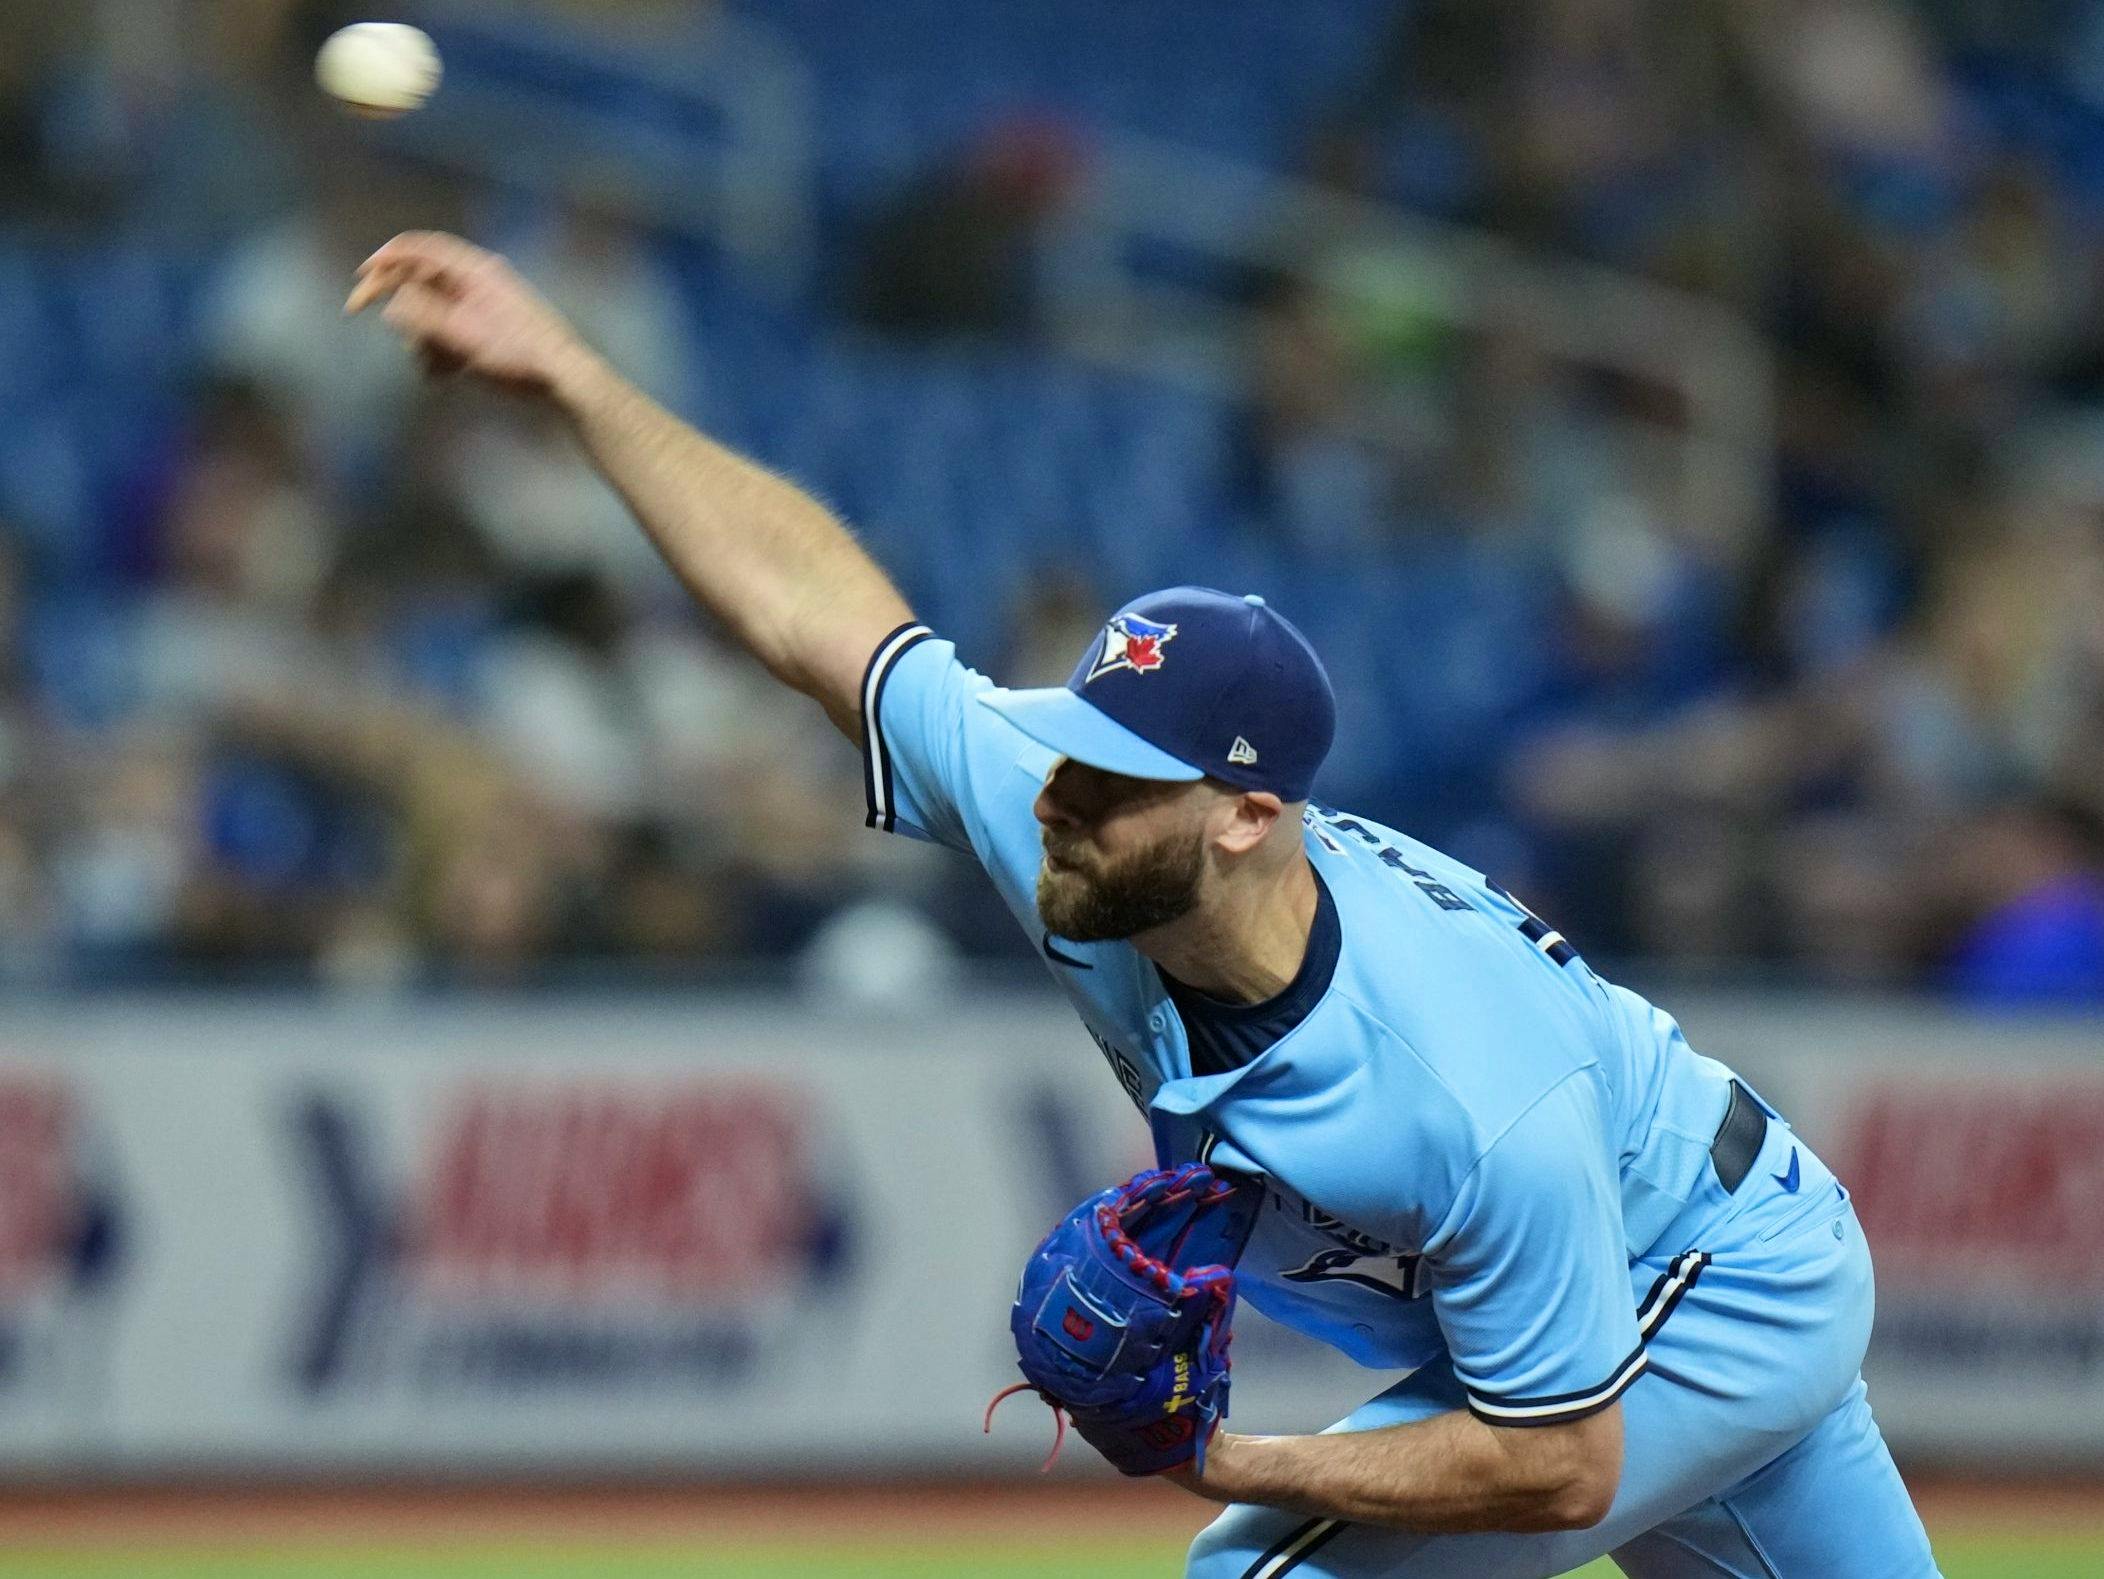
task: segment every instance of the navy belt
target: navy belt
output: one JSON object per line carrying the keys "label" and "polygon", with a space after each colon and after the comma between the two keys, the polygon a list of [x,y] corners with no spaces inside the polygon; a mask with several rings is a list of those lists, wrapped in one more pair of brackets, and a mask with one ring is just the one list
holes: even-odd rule
{"label": "navy belt", "polygon": [[1750,1170],[1765,1140],[1768,1123],[1767,1115],[1750,1091],[1736,1079],[1732,1079],[1729,1105],[1710,1148],[1712,1165],[1720,1182],[1727,1193],[1735,1192]]}

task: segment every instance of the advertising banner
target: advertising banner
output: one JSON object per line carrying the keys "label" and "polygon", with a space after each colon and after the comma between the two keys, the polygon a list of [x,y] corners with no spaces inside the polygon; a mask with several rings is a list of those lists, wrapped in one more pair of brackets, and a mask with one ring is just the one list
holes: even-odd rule
{"label": "advertising banner", "polygon": [[[1148,1162],[1146,1130],[1099,1051],[1061,1006],[1037,1000],[970,1000],[920,1021],[830,1018],[781,1001],[425,1005],[369,1015],[299,1003],[102,1005],[0,1015],[0,1465],[9,1475],[194,1470],[998,1472],[1036,1464],[1052,1426],[1017,1408],[981,1434],[984,1402],[1015,1376],[1006,1313],[1023,1256],[1072,1203]],[[1744,1070],[1854,1189],[1879,1262],[1880,1312],[1870,1374],[1880,1414],[1900,1448],[2049,1456],[2104,1450],[2104,1077],[2091,1027],[1997,1028],[1985,1072],[1980,1027],[1911,1011],[1871,1015],[1698,1002],[1683,1016],[1697,1045]],[[1244,1430],[1316,1430],[1392,1382],[1243,1309],[1237,1325],[1234,1419]]]}
{"label": "advertising banner", "polygon": [[2104,1026],[2095,1021],[1948,1016],[1910,1006],[1815,1010],[1699,1002],[1684,1021],[1698,1045],[1753,1075],[1851,1190],[1873,1252],[1878,1307],[1866,1375],[1881,1424],[1897,1450],[1916,1457],[2050,1464],[2093,1460],[2104,1451]]}
{"label": "advertising banner", "polygon": [[[1052,1423],[1018,1408],[982,1435],[984,1403],[1015,1376],[1006,1310],[1027,1251],[1076,1200],[1147,1163],[1145,1128],[1078,1025],[1038,1006],[947,1014],[939,1030],[723,1007],[431,1011],[412,1020],[327,1019],[267,1010],[96,1011],[0,1032],[0,1464],[57,1473],[71,1465],[492,1470],[1007,1471],[1043,1457]],[[1240,1343],[1265,1378],[1237,1397],[1237,1417],[1283,1429],[1320,1426],[1382,1383],[1331,1353],[1250,1316]]]}

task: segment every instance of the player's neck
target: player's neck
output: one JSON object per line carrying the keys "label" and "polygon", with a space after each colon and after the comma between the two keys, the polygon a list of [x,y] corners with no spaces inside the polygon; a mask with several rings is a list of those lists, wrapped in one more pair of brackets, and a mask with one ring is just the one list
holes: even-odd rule
{"label": "player's neck", "polygon": [[1133,938],[1138,951],[1180,982],[1230,1003],[1258,1003],[1275,996],[1293,982],[1303,964],[1318,905],[1315,877],[1304,855],[1298,852],[1278,870],[1223,887],[1215,896],[1174,922]]}

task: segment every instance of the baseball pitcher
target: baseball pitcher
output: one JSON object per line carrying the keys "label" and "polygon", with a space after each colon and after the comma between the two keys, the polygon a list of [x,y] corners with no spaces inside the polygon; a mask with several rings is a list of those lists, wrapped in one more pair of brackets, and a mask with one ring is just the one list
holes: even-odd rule
{"label": "baseball pitcher", "polygon": [[[1310,801],[1335,722],[1331,687],[1311,646],[1264,598],[1183,586],[1142,596],[1110,616],[1061,688],[1003,691],[965,666],[817,501],[682,424],[618,376],[500,258],[448,235],[408,233],[364,264],[346,310],[385,303],[384,318],[432,367],[466,369],[561,411],[691,592],[782,681],[816,699],[863,752],[868,825],[949,846],[982,863],[1149,1125],[1161,1169],[1081,1205],[1030,1261],[1012,1320],[1026,1380],[1124,1471],[1166,1474],[1227,1508],[1191,1549],[1192,1579],[1553,1576],[1607,1553],[1636,1578],[1923,1579],[1937,1572],[1927,1540],[1872,1417],[1859,1371],[1872,1320],[1871,1262],[1846,1190],[1757,1093],[1687,1045],[1671,1017],[1597,975],[1559,934],[1490,880],[1402,834]],[[1236,1298],[1403,1380],[1321,1436],[1256,1438],[1223,1429],[1228,1328]]]}

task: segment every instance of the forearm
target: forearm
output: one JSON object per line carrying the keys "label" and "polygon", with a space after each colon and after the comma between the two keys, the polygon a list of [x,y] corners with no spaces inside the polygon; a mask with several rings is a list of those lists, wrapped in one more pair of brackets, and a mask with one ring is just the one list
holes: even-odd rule
{"label": "forearm", "polygon": [[[1606,1513],[1597,1475],[1573,1477],[1570,1457],[1526,1431],[1494,1428],[1460,1411],[1380,1430],[1313,1436],[1268,1437],[1221,1434],[1210,1447],[1203,1482],[1184,1482],[1199,1494],[1221,1502],[1246,1502],[1302,1514],[1438,1534],[1489,1531],[1533,1532],[1586,1527]],[[1619,1469],[1619,1429],[1611,1442],[1615,1468]],[[1605,1500],[1612,1501],[1612,1474]]]}
{"label": "forearm", "polygon": [[384,319],[432,368],[472,372],[500,386],[548,398],[566,415],[597,467],[619,490],[654,543],[695,597],[780,679],[820,700],[845,733],[860,738],[858,694],[863,668],[884,633],[910,618],[905,602],[842,525],[810,496],[679,422],[617,374],[497,255],[444,232],[411,231],[392,238],[361,265],[344,310],[353,315],[384,301]]}
{"label": "forearm", "polygon": [[845,729],[851,724],[835,706],[854,692],[848,668],[859,668],[879,635],[910,618],[909,608],[884,573],[829,510],[800,489],[698,432],[648,398],[591,351],[578,347],[551,380],[550,392],[597,467],[619,491],[664,558],[695,598],[779,679],[826,702]]}

